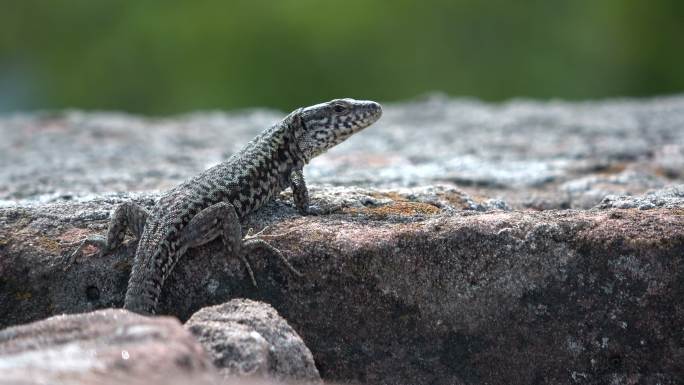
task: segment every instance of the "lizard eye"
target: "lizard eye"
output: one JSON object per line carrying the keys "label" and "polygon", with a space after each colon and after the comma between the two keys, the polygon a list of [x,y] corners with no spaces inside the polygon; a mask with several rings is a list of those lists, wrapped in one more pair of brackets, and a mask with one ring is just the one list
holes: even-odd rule
{"label": "lizard eye", "polygon": [[333,106],[333,110],[337,113],[343,113],[347,111],[347,107],[341,104],[337,104]]}

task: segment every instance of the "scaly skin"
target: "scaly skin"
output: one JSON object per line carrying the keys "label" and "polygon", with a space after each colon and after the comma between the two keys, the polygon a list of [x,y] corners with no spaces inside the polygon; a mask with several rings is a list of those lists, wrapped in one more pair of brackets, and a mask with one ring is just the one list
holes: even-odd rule
{"label": "scaly skin", "polygon": [[205,171],[165,193],[150,212],[132,203],[123,204],[116,209],[110,223],[107,237],[92,237],[84,240],[67,262],[72,263],[86,245],[98,245],[101,253],[110,252],[121,245],[127,228],[139,238],[137,250],[126,294],[124,308],[143,314],[154,314],[163,284],[187,249],[199,246],[219,237],[223,240],[228,255],[236,256],[242,259],[255,285],[254,276],[245,256],[255,249],[263,248],[277,255],[293,273],[300,274],[287,261],[280,252],[256,235],[242,238],[240,220],[246,215],[258,209],[287,187],[292,187],[295,204],[302,215],[315,212],[310,206],[302,169],[311,159],[345,140],[350,136],[375,122],[383,114],[380,105],[374,102],[349,99],[337,99],[329,102],[295,110],[281,121],[263,132],[226,161]]}

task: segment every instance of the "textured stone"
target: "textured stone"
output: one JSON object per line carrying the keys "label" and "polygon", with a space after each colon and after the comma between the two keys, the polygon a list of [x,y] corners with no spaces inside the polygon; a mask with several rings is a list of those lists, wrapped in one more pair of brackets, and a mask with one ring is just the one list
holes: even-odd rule
{"label": "textured stone", "polygon": [[[277,201],[247,220],[244,226],[259,229],[270,224],[271,243],[283,250],[304,278],[292,277],[277,259],[259,253],[251,256],[259,288],[254,288],[239,259],[223,260],[219,241],[191,250],[179,264],[163,290],[159,311],[186,319],[199,308],[244,296],[270,303],[305,340],[324,379],[374,383],[562,383],[573,383],[571,373],[590,382],[624,382],[636,378],[638,382],[674,384],[682,370],[681,331],[684,327],[684,259],[684,216],[679,205],[646,209],[551,210],[547,211],[455,210],[456,204],[469,200],[460,195],[442,195],[415,191],[405,198],[377,191],[375,200],[348,203],[328,216],[300,217],[289,201]],[[115,205],[98,200],[2,209],[2,286],[0,306],[7,313],[1,321],[11,323],[25,322],[58,312],[74,312],[122,304],[133,249],[132,242],[117,253],[99,258],[85,257],[68,272],[62,272],[60,261],[73,247],[58,242],[74,240],[105,228],[107,211]],[[315,192],[313,199],[324,202],[328,195],[337,196],[336,204],[364,196],[355,191],[346,196],[343,190]],[[425,201],[452,202],[452,207],[440,208]],[[136,200],[146,202],[149,195]]]}
{"label": "textured stone", "polygon": [[[152,194],[111,194],[103,197],[85,198],[62,202],[0,208],[0,309],[7,313],[0,317],[0,326],[14,325],[62,313],[85,312],[105,307],[122,307],[136,242],[127,242],[117,251],[100,257],[84,255],[67,272],[63,268],[65,259],[83,237],[93,234],[106,232],[109,216],[116,206],[126,201],[133,201],[150,208],[156,196]],[[250,216],[242,226],[245,233],[248,228],[261,229],[269,225],[284,225],[266,233],[280,233],[320,223],[333,227],[338,223],[367,217],[379,221],[409,222],[420,221],[441,213],[481,212],[494,209],[487,199],[480,203],[454,187],[435,187],[399,190],[387,190],[335,188],[328,189],[312,188],[312,200],[333,216],[302,217],[292,205],[289,194],[282,194],[283,199],[268,205],[255,215]],[[248,295],[255,292],[242,263],[236,258],[225,260],[220,257],[220,240],[191,251],[178,266],[189,270],[179,269],[165,286],[163,296],[178,294],[171,302],[162,301],[166,313],[180,316],[185,319],[201,307],[224,302],[238,294]],[[283,265],[267,255],[259,254],[251,257],[257,276],[274,274],[279,281],[291,278]],[[284,249],[297,250],[296,245]]]}
{"label": "textured stone", "polygon": [[90,313],[56,316],[29,324],[7,328],[0,332],[0,384],[170,384],[192,383],[197,384],[216,384],[219,378],[208,357],[198,342],[174,319],[166,317],[148,318],[122,310],[107,309]]}
{"label": "textured stone", "polygon": [[588,209],[600,203],[605,198],[609,196],[615,197],[624,194],[631,194],[636,192],[653,190],[662,188],[668,184],[667,180],[659,176],[642,172],[628,171],[624,171],[610,175],[593,175],[576,179],[565,183],[561,186],[562,190],[567,193],[571,207]]}
{"label": "textured stone", "polygon": [[[386,106],[382,121],[313,162],[306,170],[313,200],[327,215],[303,217],[296,213],[289,192],[243,222],[243,230],[268,227],[269,241],[284,252],[305,278],[292,277],[277,259],[263,253],[250,256],[259,287],[254,288],[240,260],[222,258],[220,240],[187,252],[163,289],[160,311],[184,320],[203,307],[246,296],[272,305],[307,343],[324,380],[373,384],[596,383],[678,384],[684,376],[682,331],[684,327],[684,228],[681,157],[684,140],[684,100],[683,96],[642,100],[614,100],[582,103],[514,101],[497,105],[438,97]],[[231,114],[196,114],[168,119],[145,119],[129,115],[69,112],[38,116],[29,114],[0,119],[0,162],[12,165],[0,169],[0,324],[7,327],[62,313],[72,313],[122,305],[135,244],[130,238],[118,252],[97,258],[86,255],[66,273],[60,262],[85,235],[104,233],[112,208],[129,199],[149,208],[159,192],[227,156],[282,114],[249,111]],[[256,361],[265,360],[266,339],[253,338]]]}
{"label": "textured stone", "polygon": [[[582,103],[517,100],[505,103],[493,104],[464,99],[451,99],[436,95],[419,100],[385,105],[382,119],[360,135],[356,135],[312,162],[305,170],[306,179],[313,184],[325,183],[349,186],[401,187],[452,183],[466,189],[469,194],[501,199],[514,208],[574,208],[562,184],[585,177],[608,177],[628,170],[663,177],[666,184],[684,183],[681,165],[684,152],[684,96],[597,101]],[[152,119],[117,113],[88,113],[73,111],[38,114],[18,114],[0,119],[0,163],[13,166],[0,168],[0,206],[24,200],[55,201],[94,193],[144,191],[169,188],[226,158],[262,130],[283,117],[285,113],[256,109],[237,113],[195,113],[172,118]],[[605,194],[625,193],[640,194],[658,187],[635,180]],[[594,204],[603,199],[597,188]]]}
{"label": "textured stone", "polygon": [[620,208],[622,209],[637,208],[642,210],[656,208],[684,209],[684,185],[677,185],[661,190],[652,191],[642,196],[620,195],[607,195],[601,202],[599,207],[604,208]]}
{"label": "textured stone", "polygon": [[300,337],[272,307],[263,303],[242,299],[236,299],[220,305],[204,308],[193,314],[191,318],[186,322],[185,327],[194,334],[212,358],[214,364],[226,378],[241,377],[270,378],[282,382],[321,384],[320,376],[313,360],[313,356]]}

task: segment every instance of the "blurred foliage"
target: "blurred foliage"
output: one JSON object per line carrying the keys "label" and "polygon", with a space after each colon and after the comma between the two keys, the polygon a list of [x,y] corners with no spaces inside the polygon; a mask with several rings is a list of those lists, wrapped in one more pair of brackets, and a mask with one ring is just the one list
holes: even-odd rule
{"label": "blurred foliage", "polygon": [[684,0],[487,0],[347,0],[343,1],[309,0],[159,1],[85,0],[0,0],[0,109],[63,108],[113,109],[152,114],[175,113],[198,109],[268,106],[285,109],[342,96],[377,99],[385,101],[403,99],[434,90],[492,100],[520,97],[579,99],[612,96],[640,96],[684,91]]}

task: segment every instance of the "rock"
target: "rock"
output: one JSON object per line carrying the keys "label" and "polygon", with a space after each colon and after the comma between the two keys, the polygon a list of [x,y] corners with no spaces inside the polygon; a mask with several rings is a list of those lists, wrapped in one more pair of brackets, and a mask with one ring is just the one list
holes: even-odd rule
{"label": "rock", "polygon": [[672,178],[680,178],[684,177],[684,145],[680,143],[681,144],[667,144],[656,150],[654,157],[655,164],[660,167],[663,174]]}
{"label": "rock", "polygon": [[[377,384],[410,381],[414,383],[571,383],[571,376],[601,383],[633,377],[642,382],[675,383],[684,361],[678,343],[684,323],[682,281],[684,261],[684,218],[674,195],[672,205],[643,210],[610,208],[589,210],[505,211],[456,210],[457,205],[472,198],[419,189],[403,197],[371,190],[375,200],[354,202],[367,196],[354,190],[347,195],[342,189],[319,189],[312,197],[325,206],[325,197],[336,196],[340,209],[328,215],[299,217],[290,201],[278,200],[243,223],[258,230],[269,224],[268,234],[282,234],[268,240],[286,253],[292,264],[306,275],[302,278],[292,277],[277,259],[260,253],[250,256],[259,287],[255,289],[238,259],[223,260],[220,241],[189,251],[165,284],[159,311],[186,319],[199,308],[244,296],[271,304],[308,344],[323,379]],[[66,243],[104,229],[107,212],[118,200],[111,198],[111,204],[100,200],[8,208],[0,211],[2,238],[2,286],[0,306],[5,312],[0,322],[21,323],[59,312],[75,312],[122,304],[134,241],[115,254],[99,258],[85,257],[67,273],[58,262],[74,248]],[[424,202],[452,202],[442,208]],[[149,196],[137,196],[136,201],[145,202]]]}
{"label": "rock", "polygon": [[627,193],[632,194],[640,194],[650,190],[662,188],[668,184],[668,181],[659,176],[648,173],[628,170],[610,175],[594,175],[580,178],[564,183],[560,188],[567,193],[572,208],[581,208],[588,209],[600,203],[605,197]]}
{"label": "rock", "polygon": [[[674,384],[682,381],[684,313],[684,224],[680,151],[684,143],[684,96],[638,100],[613,100],[581,103],[514,101],[500,104],[436,97],[385,106],[384,119],[305,167],[313,201],[326,215],[301,217],[294,208],[289,191],[244,221],[242,230],[266,228],[270,243],[281,249],[305,278],[292,277],[277,259],[260,252],[250,256],[259,287],[253,287],[242,263],[236,258],[223,259],[220,240],[189,251],[166,282],[158,311],[186,320],[199,309],[235,298],[249,298],[270,304],[308,344],[323,379],[338,382],[466,384],[505,383],[619,383]],[[68,112],[46,115],[26,114],[0,118],[0,162],[11,165],[0,170],[0,326],[16,325],[61,313],[75,313],[122,305],[136,240],[128,239],[120,250],[102,257],[84,256],[66,273],[60,263],[85,236],[104,233],[112,208],[127,200],[149,207],[163,190],[224,158],[282,114],[258,110],[239,113],[196,114],[166,119],[150,119],[120,114]],[[263,341],[255,337],[252,351],[263,353],[268,339],[262,333]]]}
{"label": "rock", "polygon": [[642,196],[616,195],[609,195],[604,198],[599,205],[600,208],[618,208],[625,209],[636,208],[642,210],[657,208],[684,209],[684,185],[676,185],[661,190],[651,191]]}
{"label": "rock", "polygon": [[[92,234],[106,232],[109,216],[116,206],[127,201],[133,201],[150,209],[156,196],[152,194],[111,194],[92,198],[76,198],[70,201],[0,208],[0,308],[6,312],[0,319],[0,326],[15,325],[62,313],[86,312],[101,308],[122,306],[136,244],[130,239],[118,251],[99,257],[88,256],[89,249],[68,271],[64,271],[64,262],[80,240]],[[421,221],[441,213],[481,212],[496,209],[487,199],[479,202],[456,188],[436,187],[396,190],[385,190],[350,188],[311,188],[312,200],[333,215],[316,218],[302,218],[291,203],[290,193],[282,194],[282,199],[268,205],[243,223],[243,231],[281,224],[273,233],[286,233],[299,227],[314,226],[320,221],[334,227],[339,221],[368,217],[376,221],[407,222]],[[169,306],[164,312],[186,319],[194,312],[207,305],[218,304],[237,296],[253,295],[254,290],[242,262],[237,258],[226,261],[221,257],[219,241],[187,254],[185,265],[190,269],[165,285],[165,291],[179,294],[175,299],[161,306]],[[289,276],[282,264],[266,255],[258,254],[251,259],[258,276],[276,273],[275,279],[283,283]],[[194,284],[185,285],[185,279]]]}
{"label": "rock", "polygon": [[[423,99],[385,105],[382,120],[313,161],[304,171],[310,184],[330,184],[338,186],[409,187],[454,183],[472,195],[504,200],[513,208],[569,208],[571,203],[567,198],[564,184],[579,178],[610,176],[630,169],[664,178],[667,185],[684,183],[681,164],[684,157],[684,95],[646,99],[624,99],[575,103],[558,101],[542,102],[519,100],[494,104],[435,95]],[[229,156],[262,130],[284,116],[283,112],[255,109],[237,113],[196,113],[171,118],[153,119],[118,113],[89,113],[74,111],[35,114],[18,114],[0,118],[0,163],[13,166],[0,168],[0,204],[58,201],[95,193],[165,190]],[[641,194],[647,191],[639,184],[605,192]],[[591,201],[595,204],[601,201],[601,189],[595,189]],[[583,209],[592,202],[581,202]],[[648,186],[653,189],[665,186]]]}
{"label": "rock", "polygon": [[193,314],[185,326],[199,341],[212,358],[214,364],[225,378],[239,377],[270,378],[282,382],[305,384],[321,384],[320,376],[313,360],[313,356],[300,337],[272,307],[263,303],[242,299],[236,299],[220,305],[204,308]]}
{"label": "rock", "polygon": [[0,384],[146,384],[216,384],[219,379],[207,355],[190,334],[184,330],[177,320],[169,317],[145,317],[122,310],[107,309],[84,314],[62,315],[24,325],[7,328],[0,332]]}

